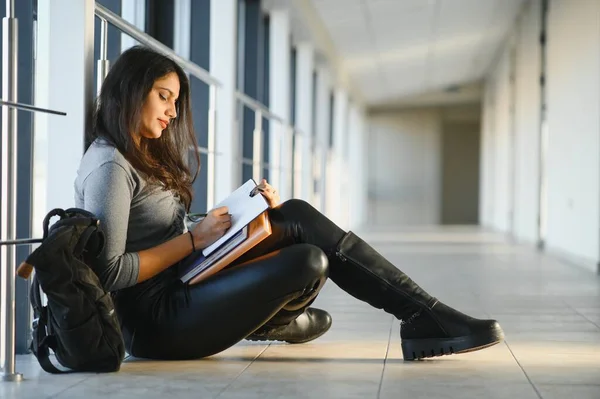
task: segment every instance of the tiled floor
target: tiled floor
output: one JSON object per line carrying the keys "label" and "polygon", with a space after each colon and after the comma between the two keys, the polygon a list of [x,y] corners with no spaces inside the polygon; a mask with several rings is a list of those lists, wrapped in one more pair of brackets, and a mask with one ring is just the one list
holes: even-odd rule
{"label": "tiled floor", "polygon": [[329,310],[335,320],[330,332],[314,342],[295,346],[277,343],[267,344],[245,342],[209,359],[180,362],[159,362],[128,359],[119,373],[106,375],[83,374],[52,376],[41,371],[31,356],[18,357],[18,370],[24,373],[25,381],[19,384],[0,382],[0,398],[128,398],[137,396],[147,398],[342,398],[503,398],[520,399],[551,398],[600,399],[600,277],[583,269],[534,252],[530,247],[510,245],[500,236],[470,229],[452,228],[403,232],[372,231],[363,236],[433,295],[464,312],[479,317],[493,317],[500,321],[506,333],[506,342],[483,351],[416,362],[403,362],[401,353],[398,322],[389,315],[349,297],[329,281],[314,305]]}

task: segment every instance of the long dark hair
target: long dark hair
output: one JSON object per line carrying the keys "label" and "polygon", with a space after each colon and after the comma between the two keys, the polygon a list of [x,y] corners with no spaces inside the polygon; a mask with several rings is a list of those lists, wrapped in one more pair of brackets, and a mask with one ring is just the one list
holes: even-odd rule
{"label": "long dark hair", "polygon": [[[190,88],[188,77],[178,64],[166,56],[144,47],[136,46],[125,51],[112,66],[104,81],[95,105],[90,128],[86,131],[85,140],[86,151],[96,138],[103,138],[118,149],[132,165],[152,183],[162,184],[165,189],[174,191],[188,211],[192,200],[192,184],[199,171],[200,161],[191,113]],[[137,146],[131,134],[140,130],[142,107],[156,80],[172,72],[177,74],[180,84],[180,91],[176,107],[177,116],[158,139],[141,139]],[[191,161],[193,167],[187,164]]]}

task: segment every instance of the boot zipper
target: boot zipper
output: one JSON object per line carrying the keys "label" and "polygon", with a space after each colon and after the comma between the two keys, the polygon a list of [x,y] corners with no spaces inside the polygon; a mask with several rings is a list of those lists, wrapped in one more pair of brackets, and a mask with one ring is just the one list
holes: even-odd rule
{"label": "boot zipper", "polygon": [[[395,288],[387,281],[383,279],[373,272],[367,268],[363,266],[357,261],[342,254],[340,250],[336,250],[335,254],[341,261],[345,262],[349,262],[354,265],[369,273],[377,278],[378,278],[400,294],[403,295],[412,302],[429,309],[431,309],[438,303],[437,299],[433,298],[435,300],[434,304],[430,307],[424,304],[417,300],[412,299],[411,296]],[[419,310],[418,314],[412,315],[417,318],[420,313]]]}
{"label": "boot zipper", "polygon": [[347,260],[347,259],[340,251],[336,251],[336,253],[335,253],[338,258],[344,262],[348,261]]}

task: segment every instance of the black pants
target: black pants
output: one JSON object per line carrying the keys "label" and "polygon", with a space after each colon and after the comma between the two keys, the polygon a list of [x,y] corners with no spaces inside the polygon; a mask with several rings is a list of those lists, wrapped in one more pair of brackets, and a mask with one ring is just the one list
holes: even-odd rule
{"label": "black pants", "polygon": [[328,276],[334,281],[350,279],[341,266],[335,267],[332,251],[345,232],[306,202],[299,200],[290,200],[269,211],[273,233],[259,245],[247,253],[232,266],[197,285],[187,286],[178,281],[176,265],[153,278],[121,292],[115,298],[128,352],[137,357],[160,359],[185,359],[205,357],[222,351],[238,342],[266,323],[273,324],[285,324],[297,317],[316,297]]}

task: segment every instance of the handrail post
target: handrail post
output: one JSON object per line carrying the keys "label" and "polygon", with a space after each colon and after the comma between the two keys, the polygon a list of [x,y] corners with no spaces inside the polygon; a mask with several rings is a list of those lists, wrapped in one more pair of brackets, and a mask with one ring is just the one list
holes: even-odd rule
{"label": "handrail post", "polygon": [[[15,260],[15,247],[10,245],[0,247],[0,268],[2,273],[0,277],[0,312],[2,316],[0,327],[0,356],[4,381],[22,381],[23,375],[15,372]],[[2,196],[0,216],[1,220],[0,239],[8,241],[16,239],[16,217],[17,127],[17,110],[13,107],[3,106],[2,111],[2,162],[1,173],[2,179],[1,190]],[[3,44],[2,65],[3,99],[14,103],[18,101],[17,81],[18,61],[18,22],[15,16],[15,0],[7,0],[6,5],[6,16],[3,20]]]}
{"label": "handrail post", "polygon": [[212,209],[215,203],[215,187],[216,181],[215,177],[216,171],[216,126],[217,88],[214,84],[210,84],[209,89],[209,108],[208,112],[207,153],[207,209]]}
{"label": "handrail post", "polygon": [[253,134],[253,176],[254,180],[258,183],[260,179],[263,174],[262,170],[262,123],[263,115],[261,110],[255,110],[255,124]]}
{"label": "handrail post", "polygon": [[110,67],[110,63],[107,56],[108,52],[108,21],[100,16],[99,18],[101,23],[100,28],[101,28],[100,35],[100,54],[99,59],[97,62],[97,93],[99,96],[101,89],[102,85],[105,78],[108,73]]}

